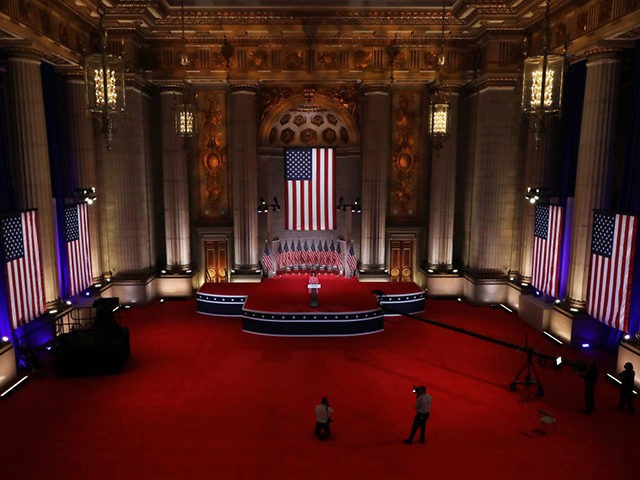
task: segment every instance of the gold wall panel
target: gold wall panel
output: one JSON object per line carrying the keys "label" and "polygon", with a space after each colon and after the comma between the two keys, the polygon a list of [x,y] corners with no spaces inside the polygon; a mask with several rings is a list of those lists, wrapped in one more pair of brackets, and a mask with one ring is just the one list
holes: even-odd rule
{"label": "gold wall panel", "polygon": [[228,221],[230,217],[230,179],[226,125],[227,114],[226,109],[225,94],[221,92],[202,91],[198,93],[199,119],[196,153],[198,160],[198,183],[199,189],[198,212],[201,219]]}
{"label": "gold wall panel", "polygon": [[397,221],[404,219],[416,219],[420,213],[420,198],[421,192],[420,183],[422,179],[422,153],[421,142],[422,94],[415,92],[403,92],[393,94],[392,103],[393,107],[392,128],[390,196],[389,216]]}

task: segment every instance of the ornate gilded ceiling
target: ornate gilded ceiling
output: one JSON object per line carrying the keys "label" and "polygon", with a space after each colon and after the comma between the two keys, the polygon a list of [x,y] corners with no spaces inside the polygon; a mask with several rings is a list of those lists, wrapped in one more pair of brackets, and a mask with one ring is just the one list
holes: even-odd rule
{"label": "ornate gilded ceiling", "polygon": [[[332,79],[350,81],[357,79],[427,81],[435,79],[434,56],[442,41],[442,29],[449,60],[447,74],[450,80],[457,83],[486,74],[496,76],[516,71],[522,59],[522,39],[529,36],[530,50],[541,49],[540,31],[545,8],[544,0],[445,0],[444,11],[441,0],[244,0],[230,1],[185,0],[183,9],[181,0],[108,0],[105,22],[110,36],[110,50],[115,53],[125,52],[130,71],[139,73],[152,82],[171,82],[187,76],[196,81],[222,81],[237,78],[282,81],[300,81]],[[98,17],[97,10],[98,0],[0,0],[0,48],[29,48],[56,65],[68,66],[80,65],[83,54],[96,50]],[[566,47],[570,57],[578,57],[588,50],[605,42],[622,45],[640,37],[640,0],[551,0],[551,47],[559,52]],[[185,52],[192,62],[184,72],[176,68],[176,59]],[[228,60],[223,49],[225,43],[234,47]]]}

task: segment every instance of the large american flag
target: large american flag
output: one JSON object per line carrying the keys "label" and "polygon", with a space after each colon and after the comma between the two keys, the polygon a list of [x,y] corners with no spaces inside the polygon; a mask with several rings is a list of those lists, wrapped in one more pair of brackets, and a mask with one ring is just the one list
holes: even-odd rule
{"label": "large american flag", "polygon": [[45,310],[44,282],[41,259],[40,244],[37,217],[37,211],[31,210],[4,217],[1,221],[2,251],[6,282],[8,312],[12,330],[16,329],[41,315]]}
{"label": "large american flag", "polygon": [[65,237],[65,241],[68,264],[69,284],[69,296],[74,296],[93,284],[90,245],[88,215],[88,208],[86,203],[82,203],[75,205],[64,207]]}
{"label": "large american flag", "polygon": [[595,211],[594,216],[587,300],[587,313],[593,317],[619,330],[625,331],[628,329],[633,261],[638,218],[633,216]]}
{"label": "large american flag", "polygon": [[335,196],[335,161],[334,150],[330,148],[296,148],[285,150],[285,209],[286,213],[285,226],[286,230],[330,230],[335,229],[335,217],[336,213]]}
{"label": "large american flag", "polygon": [[552,297],[558,297],[559,287],[559,274],[562,232],[563,228],[563,208],[555,205],[536,205],[535,217],[533,253],[532,286]]}

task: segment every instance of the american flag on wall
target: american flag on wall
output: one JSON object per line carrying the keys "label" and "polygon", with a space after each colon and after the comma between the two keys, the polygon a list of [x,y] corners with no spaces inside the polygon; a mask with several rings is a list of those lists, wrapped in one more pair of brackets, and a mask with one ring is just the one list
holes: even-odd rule
{"label": "american flag on wall", "polygon": [[65,241],[68,264],[69,284],[69,296],[74,296],[91,286],[93,282],[91,259],[88,214],[88,207],[86,203],[83,203],[75,205],[64,207],[65,237]]}
{"label": "american flag on wall", "polygon": [[593,317],[616,329],[624,331],[628,330],[633,265],[638,218],[634,216],[595,211],[594,215],[587,299],[587,313]]}
{"label": "american flag on wall", "polygon": [[535,217],[533,253],[532,286],[546,294],[557,298],[559,293],[559,275],[562,233],[563,227],[563,208],[555,205],[536,205]]}
{"label": "american flag on wall", "polygon": [[335,217],[336,213],[335,196],[335,161],[334,150],[330,148],[297,148],[285,150],[285,230],[335,230]]}
{"label": "american flag on wall", "polygon": [[37,216],[37,211],[31,210],[4,217],[1,221],[2,251],[3,266],[5,271],[8,310],[11,328],[16,329],[41,315],[45,310],[44,281],[43,277]]}

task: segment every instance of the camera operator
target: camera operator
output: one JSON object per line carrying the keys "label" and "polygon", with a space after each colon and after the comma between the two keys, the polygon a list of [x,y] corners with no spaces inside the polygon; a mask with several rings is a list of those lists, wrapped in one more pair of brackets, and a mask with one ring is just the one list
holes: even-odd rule
{"label": "camera operator", "polygon": [[597,381],[599,374],[599,369],[595,359],[591,358],[586,364],[581,364],[578,370],[579,373],[582,377],[585,383],[585,413],[589,414],[594,411],[595,403],[595,390]]}
{"label": "camera operator", "polygon": [[330,425],[332,421],[331,416],[333,412],[333,408],[329,404],[327,397],[322,397],[321,403],[315,406],[316,425],[315,430],[315,435],[321,440],[327,440],[331,434]]}
{"label": "camera operator", "polygon": [[415,415],[412,425],[410,434],[408,438],[404,440],[404,444],[411,445],[415,435],[420,428],[420,442],[425,444],[425,432],[426,422],[430,416],[430,409],[432,401],[431,395],[427,394],[425,386],[414,386],[413,391],[417,397],[414,405]]}

